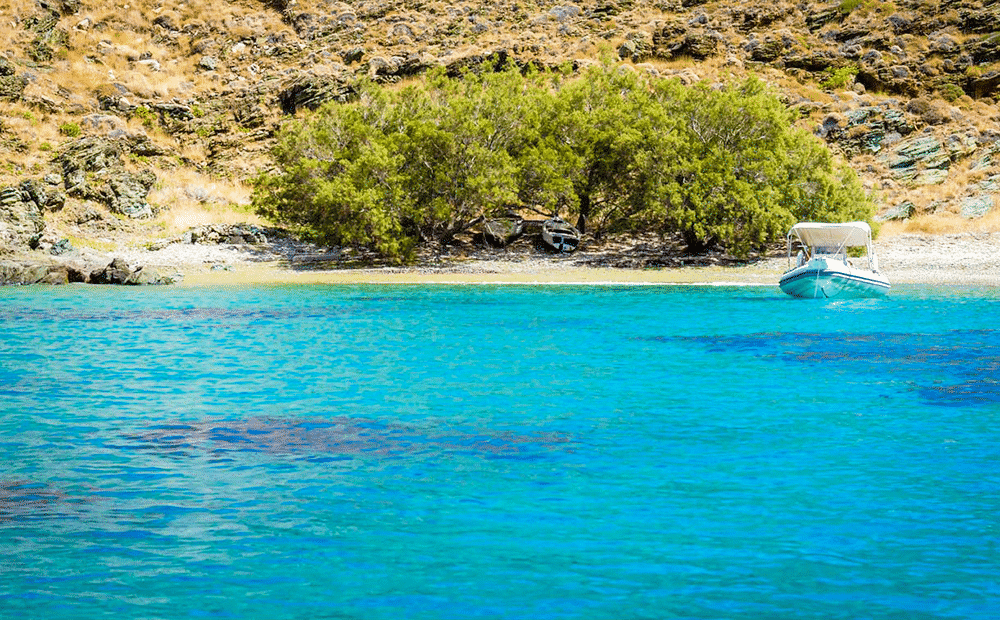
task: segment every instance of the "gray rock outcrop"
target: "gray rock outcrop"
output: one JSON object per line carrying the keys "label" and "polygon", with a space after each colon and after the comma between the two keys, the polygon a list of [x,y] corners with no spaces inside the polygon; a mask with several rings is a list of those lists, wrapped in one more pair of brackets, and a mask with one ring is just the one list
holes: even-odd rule
{"label": "gray rock outcrop", "polygon": [[7,187],[0,189],[0,246],[13,247],[26,246],[29,239],[41,233],[45,227],[44,217],[39,205],[35,202],[18,187]]}
{"label": "gray rock outcrop", "polygon": [[145,218],[153,216],[152,208],[146,200],[149,192],[156,181],[155,175],[149,170],[134,172],[126,170],[122,157],[123,153],[132,146],[144,144],[149,140],[143,141],[124,133],[118,138],[88,136],[70,143],[56,159],[61,166],[67,195],[103,203],[112,212],[134,218]]}

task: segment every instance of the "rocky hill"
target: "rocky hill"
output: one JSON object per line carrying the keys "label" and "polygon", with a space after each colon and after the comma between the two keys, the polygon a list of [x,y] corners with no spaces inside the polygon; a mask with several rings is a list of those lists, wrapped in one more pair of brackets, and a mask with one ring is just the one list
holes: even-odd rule
{"label": "rocky hill", "polygon": [[70,246],[109,250],[135,241],[165,239],[197,225],[242,222],[262,224],[249,210],[249,180],[268,163],[268,148],[282,121],[325,102],[350,96],[355,81],[365,77],[388,84],[412,79],[431,67],[487,69],[509,62],[547,67],[592,63],[603,54],[616,55],[640,71],[692,81],[755,73],[773,85],[799,114],[801,124],[821,137],[858,170],[881,205],[881,218],[906,221],[895,226],[924,231],[1000,229],[996,206],[1000,176],[1000,4],[981,0],[843,0],[839,3],[748,0],[738,3],[691,0],[620,0],[461,2],[426,0],[240,0],[229,2],[205,0],[10,0],[4,4],[0,34],[0,248],[34,247],[55,254]]}

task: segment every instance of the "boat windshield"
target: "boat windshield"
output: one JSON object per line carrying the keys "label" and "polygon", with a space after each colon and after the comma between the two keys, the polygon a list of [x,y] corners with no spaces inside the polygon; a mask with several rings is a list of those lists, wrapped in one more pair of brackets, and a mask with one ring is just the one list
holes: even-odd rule
{"label": "boat windshield", "polygon": [[814,255],[832,256],[843,255],[843,247],[838,248],[833,246],[818,246],[814,248]]}
{"label": "boat windshield", "polygon": [[864,247],[870,269],[877,270],[878,264],[871,242],[871,228],[866,222],[833,223],[801,222],[792,227],[788,234],[788,258],[791,266],[793,244],[800,248],[797,256],[799,266],[816,256],[836,257],[847,262],[847,248]]}

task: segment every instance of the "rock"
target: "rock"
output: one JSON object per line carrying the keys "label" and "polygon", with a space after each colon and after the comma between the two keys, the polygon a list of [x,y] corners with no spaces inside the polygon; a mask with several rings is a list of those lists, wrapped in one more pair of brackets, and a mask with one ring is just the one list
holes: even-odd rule
{"label": "rock", "polygon": [[14,187],[0,188],[0,246],[26,246],[31,238],[41,234],[45,227],[45,222],[42,212],[37,203],[18,188]]}
{"label": "rock", "polygon": [[858,154],[864,152],[878,153],[887,145],[897,142],[904,136],[914,132],[914,127],[901,110],[883,104],[879,106],[867,106],[848,111],[843,116],[831,114],[827,116],[816,133],[829,142],[835,142],[849,154]]}
{"label": "rock", "polygon": [[646,33],[637,32],[629,35],[617,50],[619,58],[624,59],[629,59],[636,63],[649,57],[652,53],[652,44],[650,38]]}
{"label": "rock", "polygon": [[548,15],[557,22],[563,23],[579,17],[582,11],[581,11],[580,7],[573,5],[563,5],[561,6],[557,6],[550,9]]}
{"label": "rock", "polygon": [[978,143],[975,137],[967,134],[950,134],[945,139],[944,143],[951,161],[959,160],[972,154],[976,151]]}
{"label": "rock", "polygon": [[981,99],[994,96],[1000,92],[1000,70],[994,70],[978,77],[970,78],[967,89],[974,98]]}
{"label": "rock", "polygon": [[67,273],[68,282],[73,283],[89,283],[91,274],[97,269],[93,264],[77,261],[72,261],[64,263]]}
{"label": "rock", "polygon": [[56,176],[53,183],[42,180],[29,179],[22,182],[20,188],[23,196],[32,201],[41,209],[52,212],[61,210],[65,204],[66,200],[66,195],[58,188],[59,177]]}
{"label": "rock", "polygon": [[177,31],[179,30],[172,16],[168,14],[161,14],[152,20],[153,25],[158,26],[168,31]]}
{"label": "rock", "polygon": [[283,113],[293,115],[299,108],[315,109],[328,101],[346,101],[355,94],[353,86],[338,78],[304,75],[293,79],[279,92],[278,97]]}
{"label": "rock", "polygon": [[670,59],[680,56],[689,56],[699,60],[703,60],[718,54],[720,43],[722,39],[720,34],[708,28],[702,27],[696,27],[692,28],[683,22],[675,21],[660,26],[653,31],[651,38],[651,55],[659,58]]}
{"label": "rock", "polygon": [[107,180],[107,186],[111,191],[111,197],[108,203],[109,209],[114,213],[122,214],[137,219],[152,217],[152,209],[146,200],[147,195],[156,181],[155,175],[148,169],[135,174],[121,170],[110,176]]}
{"label": "rock", "polygon": [[122,148],[117,141],[94,137],[84,137],[69,144],[55,160],[61,164],[66,192],[71,196],[88,197],[87,173],[100,173],[109,168],[124,167],[121,160]]}
{"label": "rock", "polygon": [[772,62],[778,59],[782,55],[786,48],[782,39],[767,35],[763,41],[756,39],[752,39],[747,43],[746,48],[749,52],[752,60],[760,62]]}
{"label": "rock", "polygon": [[899,143],[895,148],[884,155],[882,159],[887,164],[894,176],[902,180],[911,181],[919,185],[926,185],[940,183],[947,177],[950,159],[944,146],[938,138],[932,135],[922,135]]}
{"label": "rock", "polygon": [[152,216],[152,209],[145,199],[157,179],[151,171],[145,170],[136,173],[125,171],[122,154],[128,148],[142,148],[144,141],[123,132],[121,135],[111,134],[107,137],[85,137],[71,143],[55,160],[61,164],[66,191],[69,195],[103,203],[113,212],[136,218],[145,218]]}
{"label": "rock", "polygon": [[[807,26],[810,30],[815,31],[820,29],[827,24],[837,20],[840,16],[837,6],[825,6],[822,8],[817,8],[811,11],[806,16],[806,22]],[[812,5],[815,7],[818,5]]]}
{"label": "rock", "polygon": [[218,61],[214,56],[204,55],[199,59],[198,66],[200,68],[207,71],[215,71],[218,65]]}
{"label": "rock", "polygon": [[364,49],[360,47],[355,47],[341,52],[341,56],[345,64],[351,65],[350,64],[361,61],[364,55]]}
{"label": "rock", "polygon": [[834,65],[834,59],[820,53],[805,55],[793,55],[785,56],[783,60],[786,68],[797,68],[812,72],[821,72]]}
{"label": "rock", "polygon": [[[115,258],[106,266],[91,273],[88,281],[93,284],[136,285],[155,285],[170,284],[174,282],[173,278],[161,274],[154,268],[141,266],[134,269],[123,259]],[[78,273],[74,273],[74,278],[80,277]]]}
{"label": "rock", "polygon": [[960,209],[960,216],[966,219],[977,219],[982,217],[991,211],[994,205],[994,199],[992,195],[979,195],[965,199],[961,204]]}
{"label": "rock", "polygon": [[57,263],[43,262],[8,261],[0,261],[0,285],[22,285],[45,284],[55,285],[69,283],[67,267]]}
{"label": "rock", "polygon": [[743,31],[747,31],[767,26],[788,16],[794,9],[793,4],[777,3],[754,4],[744,3],[735,5],[729,9],[729,14],[735,26]]}
{"label": "rock", "polygon": [[964,9],[960,11],[961,28],[962,32],[975,33],[986,33],[995,32],[1000,22],[1000,7],[994,3],[985,3],[991,5],[983,8],[969,9]]}
{"label": "rock", "polygon": [[232,106],[233,118],[241,127],[252,129],[262,127],[266,121],[266,110],[251,98],[247,98],[238,102]]}
{"label": "rock", "polygon": [[916,210],[915,205],[910,201],[905,201],[889,209],[884,213],[876,217],[875,220],[880,222],[898,220],[904,220],[912,217]]}
{"label": "rock", "polygon": [[125,127],[125,123],[120,117],[112,115],[95,113],[84,116],[80,120],[80,126],[87,130],[97,132],[105,131],[105,132]]}
{"label": "rock", "polygon": [[165,116],[177,120],[185,121],[192,120],[194,116],[192,109],[187,105],[176,103],[165,103],[161,102],[150,105],[152,109],[160,113],[161,117]]}
{"label": "rock", "polygon": [[162,275],[154,268],[150,267],[139,267],[133,273],[126,284],[133,285],[140,285],[144,286],[151,285],[163,285],[173,283],[173,279]]}
{"label": "rock", "polygon": [[59,256],[75,252],[75,249],[67,238],[62,238],[50,247],[49,251],[50,255]]}
{"label": "rock", "polygon": [[124,259],[117,258],[104,267],[91,273],[88,281],[93,284],[125,284],[132,272],[132,270]]}
{"label": "rock", "polygon": [[966,50],[972,58],[973,62],[977,64],[989,64],[995,62],[1000,61],[1000,32],[993,32],[976,41],[966,44]]}

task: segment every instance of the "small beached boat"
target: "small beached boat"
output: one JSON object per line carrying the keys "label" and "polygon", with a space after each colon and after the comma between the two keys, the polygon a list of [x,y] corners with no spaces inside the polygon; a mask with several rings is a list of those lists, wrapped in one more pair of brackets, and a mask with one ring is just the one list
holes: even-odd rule
{"label": "small beached boat", "polygon": [[[792,227],[788,234],[788,253],[790,269],[781,276],[779,285],[782,291],[792,296],[806,298],[828,298],[873,297],[885,295],[890,287],[888,279],[879,272],[877,257],[873,247],[870,227],[866,222],[832,223],[801,222]],[[847,248],[865,247],[865,256],[858,258],[848,258]],[[800,248],[797,254],[795,267],[791,268],[792,248],[797,244]]]}
{"label": "small beached boat", "polygon": [[524,229],[524,219],[517,215],[508,215],[508,216],[486,220],[483,225],[483,234],[487,243],[495,247],[503,247],[520,237]]}
{"label": "small beached boat", "polygon": [[565,221],[558,217],[554,217],[543,222],[542,227],[542,238],[544,242],[556,250],[565,253],[574,251],[578,247],[581,235],[577,229]]}

